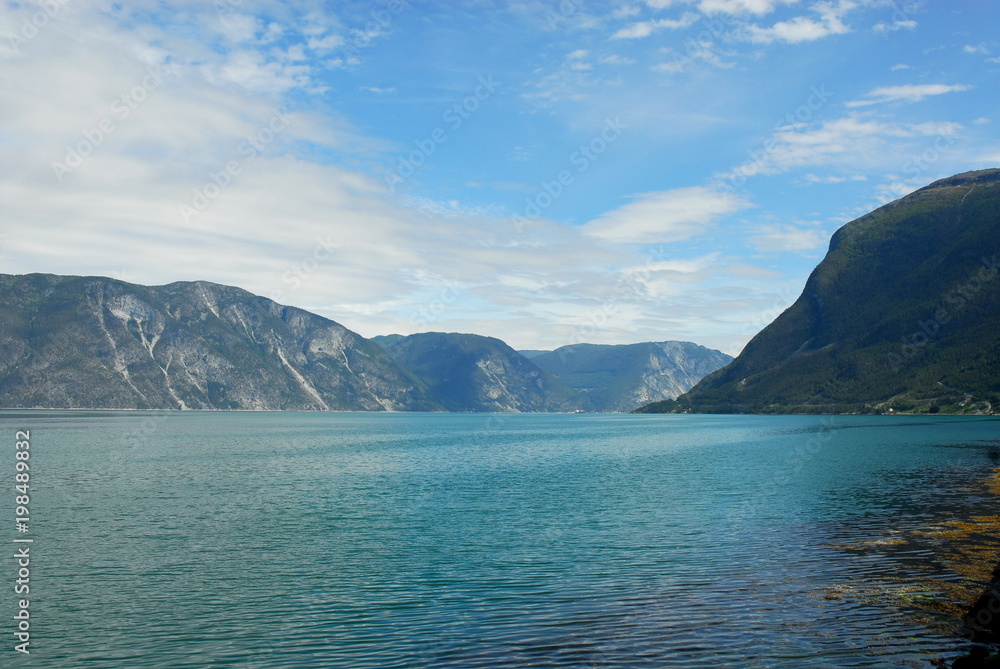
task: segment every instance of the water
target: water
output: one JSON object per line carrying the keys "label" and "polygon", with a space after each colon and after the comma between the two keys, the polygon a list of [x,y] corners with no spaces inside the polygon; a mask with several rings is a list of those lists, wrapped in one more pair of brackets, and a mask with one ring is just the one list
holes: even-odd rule
{"label": "water", "polygon": [[[983,583],[967,566],[974,555],[990,565],[997,548],[996,497],[984,483],[1000,460],[997,421],[945,418],[681,416],[46,412],[0,411],[7,481],[13,478],[14,430],[31,429],[31,564],[31,657],[13,652],[13,622],[4,623],[0,665],[15,667],[242,667],[770,667],[930,666],[930,659],[954,656],[963,645],[951,632],[958,604]],[[12,621],[17,599],[6,584],[0,589],[3,620]],[[12,584],[17,566],[9,557],[0,564],[2,581]]]}

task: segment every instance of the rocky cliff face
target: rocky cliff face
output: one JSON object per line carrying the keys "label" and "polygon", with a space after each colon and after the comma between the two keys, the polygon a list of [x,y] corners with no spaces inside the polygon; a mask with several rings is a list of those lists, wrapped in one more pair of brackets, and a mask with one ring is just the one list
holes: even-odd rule
{"label": "rocky cliff face", "polygon": [[422,383],[398,365],[382,348],[328,319],[254,295],[237,288],[202,282],[182,282],[150,288],[99,277],[67,277],[37,274],[22,276],[0,275],[0,407],[168,409],[345,410],[437,410],[441,408]]}
{"label": "rocky cliff face", "polygon": [[630,411],[649,402],[674,398],[686,392],[705,376],[731,362],[732,356],[688,342],[668,341],[613,346],[609,345],[578,344],[535,355],[530,360],[585,396],[594,410],[612,412]]}
{"label": "rocky cliff face", "polygon": [[515,412],[569,411],[590,407],[585,398],[579,397],[573,390],[498,339],[470,334],[444,333],[424,333],[383,341],[390,354],[402,365],[425,383],[445,408],[452,411]]}

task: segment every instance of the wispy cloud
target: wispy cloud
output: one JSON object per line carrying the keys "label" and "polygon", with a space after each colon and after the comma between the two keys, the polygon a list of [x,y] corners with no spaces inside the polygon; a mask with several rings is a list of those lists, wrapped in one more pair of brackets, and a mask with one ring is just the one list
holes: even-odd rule
{"label": "wispy cloud", "polygon": [[612,54],[601,58],[600,57],[599,63],[607,65],[630,65],[636,62],[634,59],[629,58],[616,54]]}
{"label": "wispy cloud", "polygon": [[800,168],[814,168],[820,166],[838,166],[856,171],[874,169],[898,164],[914,149],[913,142],[928,137],[955,137],[962,131],[962,125],[949,122],[931,122],[914,124],[892,123],[875,118],[853,115],[816,124],[795,124],[779,128],[765,144],[769,147],[768,151],[719,176],[722,180],[744,179],[758,175],[774,175]]}
{"label": "wispy cloud", "polygon": [[707,14],[718,14],[722,13],[736,15],[765,15],[771,13],[780,5],[796,4],[799,0],[701,0],[698,4],[700,10]]}
{"label": "wispy cloud", "polygon": [[748,208],[750,203],[741,195],[721,192],[707,187],[689,187],[637,195],[634,201],[609,212],[584,226],[585,232],[592,236],[617,243],[630,243],[651,244],[680,241],[708,232],[707,228],[721,218]]}
{"label": "wispy cloud", "polygon": [[874,25],[872,29],[875,33],[884,34],[891,32],[895,32],[904,29],[909,30],[913,30],[919,25],[914,19],[902,19],[889,23],[880,22]]}
{"label": "wispy cloud", "polygon": [[829,243],[829,232],[817,227],[806,227],[787,224],[771,224],[761,226],[749,237],[749,243],[759,251],[773,253],[780,252],[811,253],[823,248]]}
{"label": "wispy cloud", "polygon": [[896,102],[911,103],[919,102],[929,97],[970,90],[970,86],[959,84],[948,85],[942,84],[918,84],[916,85],[904,85],[883,87],[877,88],[865,94],[866,100],[854,100],[846,102],[845,106],[852,108]]}
{"label": "wispy cloud", "polygon": [[820,176],[810,173],[804,176],[804,180],[808,183],[813,184],[836,184],[848,182],[862,182],[867,181],[867,177],[861,174],[857,174],[849,176],[844,176],[832,175]]}
{"label": "wispy cloud", "polygon": [[687,12],[678,19],[655,19],[633,23],[626,27],[618,30],[612,35],[612,39],[639,39],[647,37],[662,30],[673,30],[687,28],[693,25],[699,18],[698,14],[691,12]]}
{"label": "wispy cloud", "polygon": [[[883,0],[634,0],[615,4],[513,0],[490,14],[477,2],[458,12],[440,3],[380,3],[378,13],[360,3],[329,3],[321,13],[307,0],[204,3],[180,0],[168,12],[160,2],[132,3],[59,2],[60,12],[26,41],[0,39],[0,113],[5,141],[0,143],[0,257],[7,272],[112,273],[142,284],[201,278],[235,285],[334,317],[363,334],[414,331],[413,313],[449,294],[439,327],[496,335],[525,347],[559,346],[597,317],[591,340],[611,343],[675,336],[731,349],[753,334],[745,325],[773,303],[778,285],[796,293],[822,247],[823,225],[781,222],[774,210],[827,211],[849,193],[903,193],[954,167],[989,167],[998,157],[996,143],[950,141],[959,137],[989,138],[991,126],[970,120],[991,117],[995,94],[986,84],[993,66],[962,70],[969,93],[939,100],[963,103],[952,115],[945,105],[902,105],[942,93],[919,87],[875,88],[843,119],[834,104],[798,117],[785,105],[802,97],[802,77],[773,78],[775,60],[793,51],[802,66],[830,60],[820,37],[843,34],[843,68],[886,72],[899,56],[866,48],[878,39],[867,27],[890,16]],[[604,149],[594,132],[619,114],[630,129],[564,191],[556,204],[521,230],[508,216],[551,185],[576,151]],[[908,49],[907,62],[917,73],[988,60],[982,53],[962,54],[962,44],[993,44],[989,26],[971,26],[958,45],[934,21],[920,20],[929,44],[950,44],[932,54]],[[441,113],[468,97],[469,72],[493,68],[504,90],[453,131]],[[379,176],[401,153],[427,162],[404,194],[390,193]],[[720,170],[739,162],[738,172],[789,176],[758,180],[736,194],[706,186]],[[0,25],[17,32],[45,3],[0,3]],[[838,64],[821,70],[836,91],[868,90]],[[211,188],[210,206],[186,221],[177,207]],[[925,157],[941,146],[941,159],[915,176],[904,167],[907,156]],[[51,166],[78,149],[89,155],[60,181]],[[509,57],[496,61],[476,31],[491,20],[489,39]],[[733,146],[753,147],[762,159],[732,159]],[[691,65],[711,65],[691,76],[663,77]],[[434,127],[447,130],[447,143],[428,140]],[[287,119],[273,136],[270,121],[279,112]],[[163,80],[146,86],[151,67]]]}

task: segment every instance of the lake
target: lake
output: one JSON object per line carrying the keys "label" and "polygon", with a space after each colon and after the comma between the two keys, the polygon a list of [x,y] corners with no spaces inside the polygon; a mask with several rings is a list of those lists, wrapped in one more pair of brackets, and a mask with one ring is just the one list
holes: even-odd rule
{"label": "lake", "polygon": [[[3,497],[11,523],[3,573],[1,666],[73,668],[484,667],[830,667],[929,666],[932,658],[956,656],[965,643],[952,633],[961,605],[977,594],[998,553],[996,467],[1000,467],[1000,424],[995,419],[895,417],[544,415],[2,411],[6,487],[14,486],[16,430],[30,430],[30,530],[14,531],[14,490]],[[16,611],[14,538],[31,538],[30,657],[13,651]]]}

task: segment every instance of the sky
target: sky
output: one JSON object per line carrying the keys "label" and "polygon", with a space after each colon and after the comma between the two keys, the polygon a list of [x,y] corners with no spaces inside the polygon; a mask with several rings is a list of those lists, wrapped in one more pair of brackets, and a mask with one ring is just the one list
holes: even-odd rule
{"label": "sky", "polygon": [[567,344],[686,340],[734,354],[797,298],[837,227],[946,175],[1000,166],[1000,2],[867,0],[534,0],[325,2],[249,0],[171,1],[40,0],[2,3],[0,16],[0,272],[99,275],[152,286],[197,279],[227,284],[326,316],[365,336],[434,331],[467,332],[498,337],[518,349],[553,349]]}

